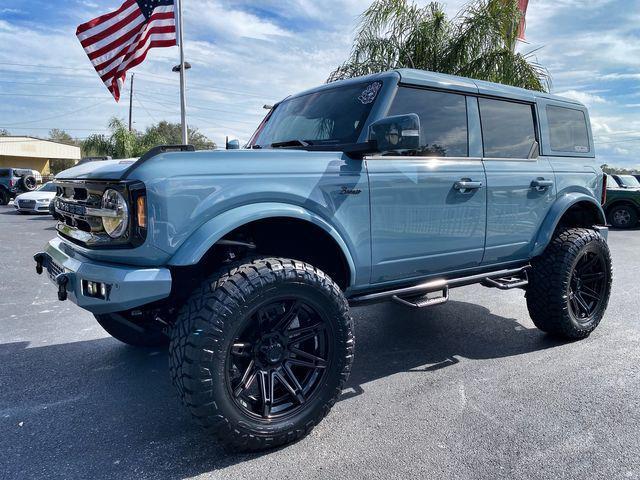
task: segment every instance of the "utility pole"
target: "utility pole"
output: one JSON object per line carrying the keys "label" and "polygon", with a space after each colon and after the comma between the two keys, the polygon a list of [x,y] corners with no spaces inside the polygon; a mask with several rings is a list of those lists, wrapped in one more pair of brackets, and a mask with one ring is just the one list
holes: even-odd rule
{"label": "utility pole", "polygon": [[133,93],[134,77],[135,73],[132,73],[130,82],[130,86],[129,117],[129,132],[133,131],[132,130],[132,111]]}

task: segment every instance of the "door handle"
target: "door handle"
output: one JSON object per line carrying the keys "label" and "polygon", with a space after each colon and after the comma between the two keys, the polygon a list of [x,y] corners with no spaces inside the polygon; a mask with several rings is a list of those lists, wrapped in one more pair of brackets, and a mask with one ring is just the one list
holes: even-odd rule
{"label": "door handle", "polygon": [[541,191],[545,190],[553,186],[554,183],[553,180],[547,180],[543,178],[537,178],[532,181],[530,186],[531,188],[535,188],[536,190]]}
{"label": "door handle", "polygon": [[466,193],[481,188],[483,184],[479,181],[473,181],[469,179],[462,179],[455,182],[453,186],[454,189],[462,193]]}

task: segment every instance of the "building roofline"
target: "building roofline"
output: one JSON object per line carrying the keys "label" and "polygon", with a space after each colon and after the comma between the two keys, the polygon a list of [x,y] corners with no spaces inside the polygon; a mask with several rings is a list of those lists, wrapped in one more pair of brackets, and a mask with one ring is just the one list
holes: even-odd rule
{"label": "building roofline", "polygon": [[35,140],[39,141],[43,141],[60,145],[64,145],[64,146],[80,148],[79,146],[75,145],[71,145],[53,140],[49,139],[45,139],[28,135],[2,135],[4,136],[0,136],[0,140],[1,142],[3,138],[23,138]]}

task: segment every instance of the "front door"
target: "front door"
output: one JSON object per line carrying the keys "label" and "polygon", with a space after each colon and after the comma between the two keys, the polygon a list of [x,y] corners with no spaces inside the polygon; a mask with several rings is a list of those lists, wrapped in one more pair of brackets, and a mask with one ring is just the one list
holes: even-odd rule
{"label": "front door", "polygon": [[422,148],[409,157],[395,154],[383,154],[367,159],[370,186],[372,250],[372,284],[414,278],[477,266],[482,261],[486,224],[486,178],[480,157],[469,157],[466,96],[461,94],[447,93],[410,87],[400,87],[388,115],[415,113],[420,116]]}

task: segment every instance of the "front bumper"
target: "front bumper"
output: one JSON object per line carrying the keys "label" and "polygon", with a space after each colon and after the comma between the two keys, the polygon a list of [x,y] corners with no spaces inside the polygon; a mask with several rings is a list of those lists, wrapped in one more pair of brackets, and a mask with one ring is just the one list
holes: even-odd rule
{"label": "front bumper", "polygon": [[14,202],[14,207],[16,211],[27,213],[49,213],[49,204],[36,203],[33,207],[23,207],[19,205]]}
{"label": "front bumper", "polygon": [[[46,269],[50,278],[58,290],[59,299],[63,300],[68,298],[81,307],[95,314],[111,313],[135,308],[168,297],[171,290],[171,272],[165,268],[138,268],[92,261],[76,252],[59,238],[54,238],[45,246],[45,251],[35,255],[36,270],[39,274]],[[87,291],[87,282],[98,282],[106,285],[106,295],[102,298],[91,297]]]}

